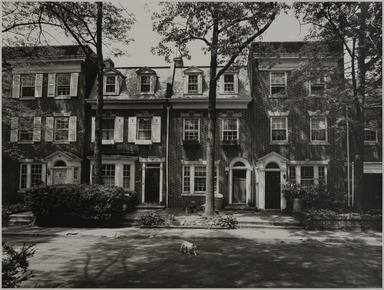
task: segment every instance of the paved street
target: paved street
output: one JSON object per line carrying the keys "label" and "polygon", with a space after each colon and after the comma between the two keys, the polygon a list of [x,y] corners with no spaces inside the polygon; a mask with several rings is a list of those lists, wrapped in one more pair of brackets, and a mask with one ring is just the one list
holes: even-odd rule
{"label": "paved street", "polygon": [[[162,229],[126,229],[125,235],[103,236],[99,234],[78,235],[70,231],[64,231],[54,236],[13,235],[9,233],[2,238],[10,244],[21,245],[23,241],[36,244],[36,254],[30,261],[30,268],[36,277],[24,283],[21,287],[61,287],[103,287],[107,288],[118,287],[126,288],[133,287],[157,288],[162,287],[288,287],[382,287],[382,258],[381,233],[371,233],[311,232],[298,231],[293,234],[282,230],[275,231],[275,236],[263,230],[208,231],[196,230],[175,231]],[[181,254],[179,250],[180,241],[185,238],[198,245],[198,256]],[[129,231],[136,238],[129,237]]]}

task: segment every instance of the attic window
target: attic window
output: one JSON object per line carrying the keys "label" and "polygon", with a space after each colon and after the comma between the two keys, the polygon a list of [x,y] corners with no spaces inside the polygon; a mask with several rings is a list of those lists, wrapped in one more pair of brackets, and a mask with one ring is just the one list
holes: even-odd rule
{"label": "attic window", "polygon": [[118,94],[119,92],[119,87],[118,76],[116,75],[108,75],[104,77],[104,93],[108,95]]}

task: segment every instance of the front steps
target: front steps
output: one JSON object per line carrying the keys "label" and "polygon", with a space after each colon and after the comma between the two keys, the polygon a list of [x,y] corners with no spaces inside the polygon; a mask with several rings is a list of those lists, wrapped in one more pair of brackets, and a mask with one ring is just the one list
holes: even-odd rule
{"label": "front steps", "polygon": [[34,219],[34,216],[32,212],[30,211],[26,212],[24,212],[13,214],[10,215],[9,226],[13,226],[28,225],[32,223]]}

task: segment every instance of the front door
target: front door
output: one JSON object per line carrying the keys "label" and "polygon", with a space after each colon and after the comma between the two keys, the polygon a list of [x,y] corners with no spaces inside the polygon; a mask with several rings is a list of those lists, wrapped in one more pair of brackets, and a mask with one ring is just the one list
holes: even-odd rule
{"label": "front door", "polygon": [[365,210],[373,209],[377,209],[381,210],[382,208],[382,174],[364,174],[363,176],[364,188],[364,201],[363,206]]}
{"label": "front door", "polygon": [[65,184],[66,182],[67,169],[54,169],[53,172],[53,184]]}
{"label": "front door", "polygon": [[266,171],[265,174],[265,208],[268,209],[280,209],[280,198],[281,192],[280,183],[280,171]]}
{"label": "front door", "polygon": [[160,190],[160,169],[159,165],[150,165],[152,166],[148,166],[145,170],[145,202],[159,202]]}
{"label": "front door", "polygon": [[233,203],[246,203],[246,175],[247,171],[242,169],[240,170],[232,170],[233,178],[233,186],[232,191],[233,195],[232,200]]}

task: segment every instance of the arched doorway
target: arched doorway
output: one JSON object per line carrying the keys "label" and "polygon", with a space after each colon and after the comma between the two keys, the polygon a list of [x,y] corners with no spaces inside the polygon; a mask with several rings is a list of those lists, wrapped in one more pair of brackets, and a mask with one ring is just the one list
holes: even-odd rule
{"label": "arched doorway", "polygon": [[247,204],[251,197],[250,176],[251,168],[248,161],[243,158],[238,157],[234,159],[230,162],[229,171],[229,203],[234,204]]}
{"label": "arched doorway", "polygon": [[67,165],[63,160],[59,160],[55,162],[53,170],[53,184],[65,184],[67,179]]}
{"label": "arched doorway", "polygon": [[274,162],[271,162],[267,164],[265,171],[265,208],[268,209],[280,209],[280,207],[281,199],[280,201],[281,189],[280,168],[278,164]]}

